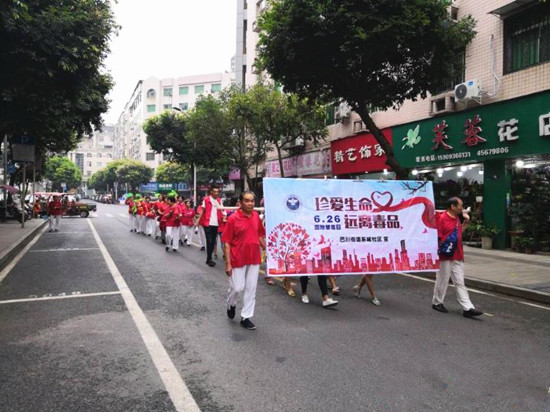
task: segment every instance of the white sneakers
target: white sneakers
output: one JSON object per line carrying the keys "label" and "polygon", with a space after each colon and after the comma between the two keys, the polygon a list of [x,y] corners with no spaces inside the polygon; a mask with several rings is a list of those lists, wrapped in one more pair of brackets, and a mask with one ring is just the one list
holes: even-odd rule
{"label": "white sneakers", "polygon": [[381,305],[381,303],[375,296],[371,301],[374,305],[379,306]]}
{"label": "white sneakers", "polygon": [[327,298],[329,299],[323,301],[323,307],[327,307],[336,305],[337,303],[338,305],[338,301],[335,300],[331,298]]}
{"label": "white sneakers", "polygon": [[355,297],[359,299],[360,297],[361,292],[359,288],[359,285],[355,285],[354,287],[353,285],[353,289],[352,287]]}
{"label": "white sneakers", "polygon": [[304,304],[309,304],[310,300],[309,302],[309,299],[307,295],[302,295],[301,299]]}

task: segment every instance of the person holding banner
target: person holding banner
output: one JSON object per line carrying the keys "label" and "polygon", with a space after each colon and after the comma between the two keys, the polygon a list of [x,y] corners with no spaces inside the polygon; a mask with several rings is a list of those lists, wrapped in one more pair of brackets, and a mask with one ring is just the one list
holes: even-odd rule
{"label": "person holding banner", "polygon": [[254,211],[255,197],[254,192],[246,191],[240,194],[241,208],[228,218],[222,237],[224,245],[225,263],[225,271],[228,277],[229,287],[227,302],[227,316],[232,320],[235,316],[236,305],[239,294],[244,293],[240,325],[249,330],[257,329],[250,319],[254,314],[256,292],[261,260],[260,246],[265,251],[265,230],[257,212]]}
{"label": "person holding banner", "polygon": [[439,248],[440,267],[437,273],[432,302],[432,308],[437,311],[444,313],[449,312],[443,304],[450,278],[455,286],[458,301],[463,309],[463,316],[469,318],[480,316],[484,313],[476,309],[470,300],[468,292],[464,282],[464,255],[462,241],[462,228],[467,224],[470,219],[467,212],[463,208],[463,201],[457,197],[452,197],[447,202],[447,209],[436,214],[436,222],[438,234]]}
{"label": "person holding banner", "polygon": [[[323,307],[329,307],[337,304],[339,302],[329,297],[328,293],[327,280],[327,275],[318,275],[317,278],[318,282],[322,295],[322,303]],[[308,305],[309,299],[307,292],[308,280],[309,280],[308,276],[301,276],[300,280],[302,292],[302,302]]]}
{"label": "person holding banner", "polygon": [[360,298],[361,292],[365,284],[367,285],[369,292],[371,296],[371,302],[375,305],[380,307],[381,303],[377,298],[375,295],[372,279],[373,275],[364,275],[361,279],[360,283],[354,286],[353,285],[353,290],[356,297],[356,298]]}

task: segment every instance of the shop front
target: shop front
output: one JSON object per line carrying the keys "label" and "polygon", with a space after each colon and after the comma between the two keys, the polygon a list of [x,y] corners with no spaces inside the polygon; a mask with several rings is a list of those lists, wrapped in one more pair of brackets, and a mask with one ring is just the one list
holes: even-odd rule
{"label": "shop front", "polygon": [[[387,159],[385,153],[374,137],[371,133],[361,133],[356,135],[351,136],[331,142],[331,155],[332,171],[333,175],[339,178],[381,179],[394,179],[394,174],[385,163]],[[382,131],[387,140],[392,144],[392,133],[391,129],[386,129]]]}
{"label": "shop front", "polygon": [[[512,229],[524,231],[529,230],[529,226],[521,216],[528,212],[526,204],[516,200],[525,198],[518,190],[526,190],[525,183],[535,181],[537,186],[550,188],[550,181],[544,176],[549,176],[550,158],[550,91],[475,108],[464,111],[393,127],[392,133],[396,142],[394,146],[397,160],[404,167],[412,169],[412,178],[433,180],[437,207],[443,207],[445,199],[454,196],[463,196],[466,207],[470,206],[481,217],[484,228],[493,227],[497,230],[494,246],[501,249],[510,245],[509,233]],[[550,213],[550,202],[537,212],[543,221]],[[523,189],[518,185],[518,181],[524,181]]]}
{"label": "shop front", "polygon": [[[284,177],[296,177],[319,178],[323,178],[331,175],[330,149],[323,149],[304,153],[296,156],[288,157],[283,159],[283,167]],[[265,169],[266,177],[281,177],[281,172],[280,165],[278,160],[271,160],[266,162]]]}

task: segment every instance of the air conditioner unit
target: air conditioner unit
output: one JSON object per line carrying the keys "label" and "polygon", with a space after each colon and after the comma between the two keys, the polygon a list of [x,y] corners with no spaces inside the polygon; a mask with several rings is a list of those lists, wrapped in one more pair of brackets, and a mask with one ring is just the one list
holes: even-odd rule
{"label": "air conditioner unit", "polygon": [[456,85],[454,91],[454,96],[456,100],[480,99],[481,93],[481,87],[480,82],[476,79]]}
{"label": "air conditioner unit", "polygon": [[305,146],[305,142],[303,138],[299,137],[298,138],[291,140],[287,146],[287,149],[291,149],[304,147]]}
{"label": "air conditioner unit", "polygon": [[346,118],[349,118],[351,113],[351,108],[345,103],[340,103],[338,107],[335,107],[335,119],[338,120],[342,120]]}

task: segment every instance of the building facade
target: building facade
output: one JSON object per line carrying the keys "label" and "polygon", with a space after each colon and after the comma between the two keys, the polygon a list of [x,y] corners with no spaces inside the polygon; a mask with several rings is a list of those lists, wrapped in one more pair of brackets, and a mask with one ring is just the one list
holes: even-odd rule
{"label": "building facade", "polygon": [[114,147],[115,158],[129,158],[142,161],[150,167],[155,168],[163,161],[162,155],[154,153],[147,143],[147,137],[142,127],[144,122],[150,117],[160,114],[164,111],[176,109],[182,111],[186,111],[194,107],[197,100],[201,95],[216,94],[226,87],[232,84],[234,76],[232,73],[215,73],[211,74],[162,79],[158,79],[154,77],[139,81],[118,120],[114,133],[115,138]]}
{"label": "building facade", "polygon": [[[544,170],[535,174],[537,180],[547,185],[550,168],[550,4],[534,0],[454,0],[448,11],[455,19],[470,15],[477,21],[475,39],[464,49],[464,70],[441,87],[440,91],[423,99],[405,102],[400,109],[374,112],[371,117],[393,145],[396,156],[402,166],[411,169],[410,179],[428,179],[434,181],[437,206],[442,207],[444,200],[451,195],[463,196],[470,207],[483,216],[483,223],[497,226],[496,247],[503,248],[509,244],[508,232],[514,228],[514,200],[522,197],[514,185],[514,176],[523,181],[533,181],[530,170]],[[356,113],[341,103],[328,117],[329,138],[320,147],[314,147],[306,142],[302,153],[285,158],[285,176],[308,177],[324,176],[374,178],[391,178],[392,174],[385,162],[385,155]],[[237,18],[237,78],[249,87],[257,79],[249,67],[254,62],[257,38],[256,19],[265,6],[263,1],[253,2],[240,0]],[[298,167],[298,162],[330,148],[330,168],[312,170]],[[272,153],[266,162],[265,177],[278,176],[276,161]]]}

